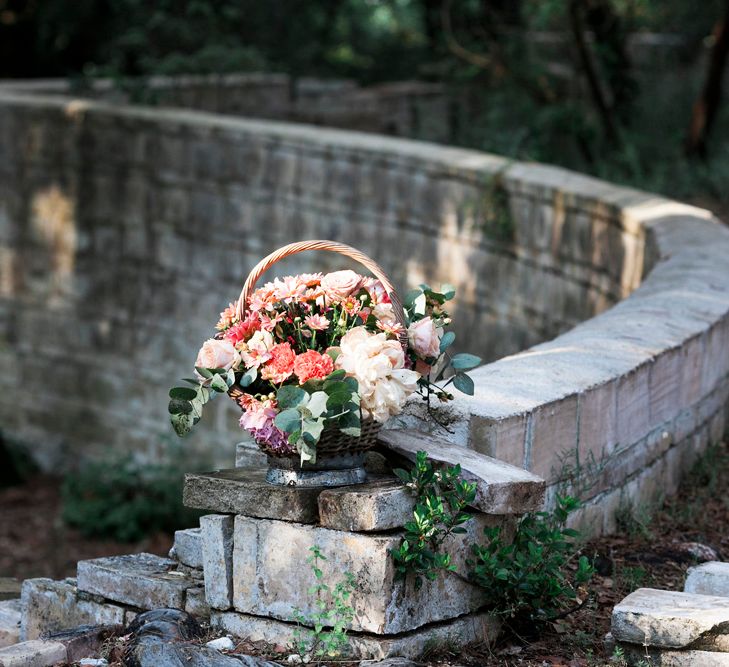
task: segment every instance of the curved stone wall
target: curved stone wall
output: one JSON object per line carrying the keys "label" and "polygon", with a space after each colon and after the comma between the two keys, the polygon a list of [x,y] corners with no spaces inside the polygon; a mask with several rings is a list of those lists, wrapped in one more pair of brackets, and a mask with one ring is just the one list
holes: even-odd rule
{"label": "curved stone wall", "polygon": [[[421,281],[454,283],[460,292],[454,317],[461,347],[493,359],[527,349],[478,369],[476,396],[451,407],[452,432],[442,436],[524,466],[548,478],[554,490],[570,479],[594,505],[595,530],[610,529],[611,508],[675,485],[682,468],[724,429],[729,367],[729,232],[704,211],[544,165],[516,163],[481,153],[371,135],[181,111],[145,109],[4,92],[0,94],[0,363],[11,390],[0,397],[0,417],[5,433],[35,443],[38,458],[49,467],[112,449],[153,453],[166,432],[166,387],[181,376],[223,305],[235,297],[248,268],[265,253],[292,239],[326,237],[355,245],[378,259],[402,288]],[[197,446],[214,449],[226,463],[239,433],[231,410],[221,401],[210,418],[216,428],[199,429]],[[331,269],[341,265],[333,255],[301,255],[281,270]]]}

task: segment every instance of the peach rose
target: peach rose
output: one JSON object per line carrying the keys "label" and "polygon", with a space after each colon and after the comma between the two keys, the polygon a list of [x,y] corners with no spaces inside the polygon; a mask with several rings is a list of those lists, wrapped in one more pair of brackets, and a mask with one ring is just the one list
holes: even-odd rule
{"label": "peach rose", "polygon": [[321,281],[321,285],[327,297],[331,301],[338,301],[344,299],[358,289],[362,283],[363,277],[351,270],[341,270],[324,275]]}
{"label": "peach rose", "polygon": [[408,339],[410,345],[417,355],[423,359],[434,358],[440,356],[440,338],[434,323],[430,317],[426,317],[413,323],[408,327]]}
{"label": "peach rose", "polygon": [[[228,340],[208,339],[199,351],[196,359],[195,366],[208,369],[221,368],[227,370],[238,366],[241,360],[239,354],[232,343]],[[203,379],[199,374],[198,378]]]}

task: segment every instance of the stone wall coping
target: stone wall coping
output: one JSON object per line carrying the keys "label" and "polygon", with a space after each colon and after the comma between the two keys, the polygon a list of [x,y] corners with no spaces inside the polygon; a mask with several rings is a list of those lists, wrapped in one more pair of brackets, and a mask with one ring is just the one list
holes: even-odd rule
{"label": "stone wall coping", "polygon": [[[551,166],[517,162],[481,152],[371,134],[281,122],[243,119],[196,111],[122,106],[67,97],[0,92],[0,103],[29,109],[55,109],[66,116],[110,119],[113,123],[161,122],[169,133],[190,132],[205,137],[217,132],[234,142],[237,136],[255,135],[256,141],[271,142],[282,150],[335,153],[339,160],[370,158],[392,169],[410,169],[481,185],[497,175],[507,188],[550,204],[584,210],[618,225],[627,234],[645,241],[645,255],[633,259],[633,266],[622,267],[626,294],[643,274],[643,281],[625,300],[554,339],[476,369],[472,375],[477,386],[474,397],[458,399],[453,412],[470,423],[470,439],[481,425],[543,413],[549,419],[570,400],[569,415],[579,415],[578,401],[589,391],[616,391],[619,410],[635,409],[635,425],[628,420],[620,439],[623,445],[632,444],[674,417],[684,408],[711,393],[729,373],[729,242],[729,231],[709,211]],[[658,405],[663,386],[676,384],[676,378],[659,369],[657,362],[679,353],[693,339],[701,345],[696,391],[685,401]],[[533,470],[531,447],[538,430],[544,433],[553,426],[530,422],[514,439],[525,447],[523,465]],[[573,422],[565,432],[565,447],[575,446],[580,416],[569,416]],[[654,395],[648,389],[654,382],[658,387]]]}

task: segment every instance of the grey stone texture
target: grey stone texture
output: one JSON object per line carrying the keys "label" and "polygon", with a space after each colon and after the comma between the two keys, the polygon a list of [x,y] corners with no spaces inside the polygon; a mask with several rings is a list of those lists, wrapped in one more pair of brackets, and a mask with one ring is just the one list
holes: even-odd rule
{"label": "grey stone texture", "polygon": [[693,650],[658,650],[624,643],[620,645],[623,650],[626,659],[629,665],[635,665],[648,664],[652,667],[729,667],[729,653],[721,653],[709,651]]}
{"label": "grey stone texture", "polygon": [[83,625],[94,625],[101,624],[108,625],[125,624],[133,618],[134,612],[121,605],[117,605],[79,594],[74,580],[55,581],[40,578],[24,580],[22,589],[21,606],[22,613],[21,620],[20,639],[24,641],[38,638],[56,632]]}
{"label": "grey stone texture", "polygon": [[351,487],[342,487],[323,491],[318,497],[319,521],[321,526],[338,530],[359,532],[388,530],[404,526],[405,522],[412,519],[412,514],[415,503],[414,496],[396,479],[374,481]]}
{"label": "grey stone texture", "polygon": [[542,509],[545,496],[545,481],[523,469],[474,451],[448,443],[430,435],[418,432],[392,429],[383,432],[380,439],[387,447],[413,461],[418,451],[425,451],[431,461],[451,465],[460,464],[462,477],[468,481],[476,484],[476,496],[474,507],[485,513],[511,515]]}
{"label": "grey stone texture", "polygon": [[[440,411],[451,417],[444,439],[522,467],[547,480],[553,490],[569,476],[567,466],[595,459],[590,488],[600,488],[581,513],[593,533],[614,530],[613,510],[620,497],[646,503],[657,489],[674,489],[688,463],[725,431],[729,390],[729,231],[707,211],[549,166],[517,162],[474,151],[360,133],[235,118],[182,110],[137,108],[3,90],[0,97],[0,309],[14,314],[0,319],[0,363],[17,392],[0,400],[0,420],[9,436],[38,443],[33,452],[47,470],[115,446],[151,453],[166,400],[159,388],[184,372],[227,299],[237,294],[246,271],[266,253],[293,239],[329,237],[355,245],[379,261],[397,285],[452,282],[459,292],[452,309],[458,348],[481,354],[489,363],[473,371],[475,393]],[[231,450],[218,444],[239,440],[232,401],[211,405],[212,431],[194,433],[190,446],[218,453],[221,465],[230,465]],[[285,271],[342,269],[337,257],[310,253],[288,263]],[[503,188],[507,239],[493,229],[494,182]],[[50,344],[42,335],[52,324],[59,333]],[[402,419],[416,424],[419,405]],[[195,265],[194,280],[179,267]],[[52,378],[42,371],[53,363]]]}
{"label": "grey stone texture", "polygon": [[314,523],[318,518],[317,498],[321,488],[305,488],[271,485],[265,481],[266,468],[235,468],[216,472],[187,474],[184,485],[183,502],[188,507],[222,513],[239,514],[261,518],[274,518],[305,523]]}
{"label": "grey stone texture", "polygon": [[175,559],[184,565],[193,568],[203,568],[201,543],[200,528],[188,528],[190,529],[179,530],[175,532],[174,542],[173,547],[170,553],[170,557]]}
{"label": "grey stone texture", "polygon": [[201,517],[200,521],[202,542],[202,551],[205,579],[205,600],[210,607],[218,609],[228,609],[232,606],[233,590],[233,539],[234,517],[225,515],[210,515]]}
{"label": "grey stone texture", "polygon": [[[393,657],[420,658],[426,650],[434,645],[449,643],[457,647],[461,647],[476,643],[493,644],[498,637],[501,625],[497,618],[487,613],[465,615],[447,622],[430,625],[425,628],[390,637],[369,635],[365,633],[348,633],[353,656],[360,658],[382,660]],[[294,641],[298,625],[273,619],[233,612],[214,611],[211,617],[211,625],[235,636],[254,642],[262,641],[267,643],[288,645]]]}
{"label": "grey stone texture", "polygon": [[62,643],[35,639],[22,642],[0,649],[0,667],[51,667],[59,663],[65,663],[67,658],[66,648]]}
{"label": "grey stone texture", "polygon": [[186,591],[185,607],[185,611],[194,616],[200,620],[205,620],[209,618],[210,614],[210,607],[206,600],[205,589],[203,585],[202,587],[191,588]]}
{"label": "grey stone texture", "polygon": [[729,563],[725,562],[708,562],[697,566],[689,568],[684,587],[685,592],[690,593],[725,597],[729,598]]}
{"label": "grey stone texture", "polygon": [[176,565],[174,561],[150,554],[143,553],[79,561],[77,573],[77,585],[79,591],[99,596],[112,601],[148,610],[164,607],[184,609],[185,603],[185,591],[196,585],[190,577],[182,573],[174,571]]}
{"label": "grey stone texture", "polygon": [[18,642],[20,637],[21,609],[20,599],[8,600],[0,601],[0,648],[14,644]]}
{"label": "grey stone texture", "polygon": [[611,623],[611,633],[616,641],[659,648],[678,649],[691,649],[729,652],[729,600],[722,597],[653,589],[641,588],[630,594],[614,608]]}
{"label": "grey stone texture", "polygon": [[482,534],[485,525],[510,524],[508,519],[480,514],[465,524],[468,533],[449,538],[443,548],[451,554],[458,573],[443,576],[432,582],[427,581],[416,591],[413,580],[397,581],[390,551],[400,545],[401,533],[373,534],[343,532],[324,528],[237,516],[235,520],[233,563],[233,605],[237,611],[250,615],[267,616],[286,621],[293,621],[296,608],[306,615],[313,614],[316,598],[308,592],[315,581],[311,568],[305,561],[312,546],[317,545],[326,558],[319,565],[330,587],[342,580],[346,571],[355,577],[356,594],[351,598],[356,617],[351,625],[352,630],[382,634],[393,634],[410,631],[426,624],[452,618],[478,610],[485,603],[482,590],[466,581],[466,560],[470,555],[469,545]]}

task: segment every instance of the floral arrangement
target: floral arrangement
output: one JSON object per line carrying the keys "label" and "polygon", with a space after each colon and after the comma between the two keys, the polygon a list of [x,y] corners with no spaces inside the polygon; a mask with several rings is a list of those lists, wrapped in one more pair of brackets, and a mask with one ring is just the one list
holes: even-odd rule
{"label": "floral arrangement", "polygon": [[[248,300],[243,318],[239,318],[234,303],[223,311],[216,326],[217,333],[203,344],[195,363],[195,378],[185,379],[192,387],[174,387],[170,392],[169,412],[177,435],[185,435],[201,417],[204,405],[218,393],[229,393],[234,386],[240,388],[238,402],[243,411],[240,423],[268,453],[280,456],[300,455],[302,463],[316,461],[316,447],[324,429],[337,429],[347,436],[360,437],[363,419],[381,423],[401,412],[408,397],[416,391],[429,401],[432,394],[442,401],[453,399],[447,388],[452,385],[463,393],[473,394],[473,382],[465,372],[481,363],[473,354],[448,354],[456,334],[443,331],[451,320],[443,305],[455,295],[455,289],[447,285],[438,293],[425,284],[406,294],[403,323],[381,282],[346,269],[326,274],[316,273],[278,278],[254,291]],[[453,371],[445,381],[435,384],[448,367]]]}

